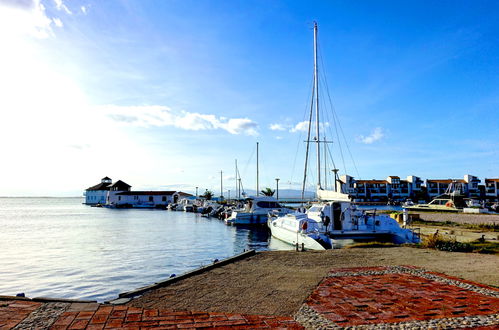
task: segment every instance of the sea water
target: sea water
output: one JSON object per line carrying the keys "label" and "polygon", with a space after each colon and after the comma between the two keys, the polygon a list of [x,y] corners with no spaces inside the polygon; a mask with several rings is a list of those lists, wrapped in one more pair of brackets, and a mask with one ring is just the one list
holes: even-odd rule
{"label": "sea water", "polygon": [[[225,225],[223,221],[192,213],[142,209],[115,209],[92,207],[82,204],[84,198],[0,198],[0,295],[13,295],[24,292],[27,297],[41,297],[85,299],[104,301],[117,298],[119,293],[135,289],[168,278],[173,274],[179,274],[250,249],[261,250],[269,249],[270,234],[266,228],[239,228]],[[277,249],[293,248],[284,244],[277,244]]]}

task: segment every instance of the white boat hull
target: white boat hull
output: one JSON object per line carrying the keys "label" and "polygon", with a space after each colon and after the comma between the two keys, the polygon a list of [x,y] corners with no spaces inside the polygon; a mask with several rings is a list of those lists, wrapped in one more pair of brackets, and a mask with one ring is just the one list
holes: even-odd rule
{"label": "white boat hull", "polygon": [[267,222],[268,216],[267,214],[263,214],[247,213],[237,212],[237,214],[233,215],[225,220],[226,224],[229,225],[253,225],[264,224]]}
{"label": "white boat hull", "polygon": [[279,226],[277,222],[270,221],[268,225],[271,231],[272,236],[284,242],[294,246],[298,245],[299,248],[303,248],[307,250],[325,250],[332,247],[332,243],[331,239],[323,234],[317,233],[305,233],[294,231],[289,230],[285,228]]}

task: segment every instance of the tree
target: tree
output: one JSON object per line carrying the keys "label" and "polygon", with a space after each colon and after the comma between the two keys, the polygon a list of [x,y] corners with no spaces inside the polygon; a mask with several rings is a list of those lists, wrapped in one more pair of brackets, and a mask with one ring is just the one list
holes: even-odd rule
{"label": "tree", "polygon": [[211,200],[213,197],[213,192],[212,192],[208,190],[206,190],[204,194],[200,196],[203,197],[207,200]]}
{"label": "tree", "polygon": [[261,193],[265,196],[273,196],[275,192],[275,190],[271,190],[273,189],[267,187],[263,190],[261,190]]}

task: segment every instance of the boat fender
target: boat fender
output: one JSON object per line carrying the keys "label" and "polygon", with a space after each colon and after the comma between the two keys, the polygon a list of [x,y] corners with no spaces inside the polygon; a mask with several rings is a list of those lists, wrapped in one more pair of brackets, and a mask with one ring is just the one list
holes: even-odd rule
{"label": "boat fender", "polygon": [[305,231],[307,230],[308,226],[308,222],[306,221],[304,222],[303,222],[302,226],[302,230]]}
{"label": "boat fender", "polygon": [[447,207],[452,207],[453,205],[453,203],[449,201],[444,205]]}

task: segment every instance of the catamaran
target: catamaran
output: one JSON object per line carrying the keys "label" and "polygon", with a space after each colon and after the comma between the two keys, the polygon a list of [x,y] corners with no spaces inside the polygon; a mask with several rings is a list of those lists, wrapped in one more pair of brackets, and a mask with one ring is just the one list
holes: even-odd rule
{"label": "catamaran", "polygon": [[[283,216],[270,214],[267,224],[270,229],[272,236],[287,243],[307,249],[321,250],[333,247],[333,239],[379,239],[387,237],[396,243],[414,243],[419,242],[419,236],[409,229],[400,227],[396,220],[386,215],[382,215],[361,210],[351,203],[349,195],[336,190],[327,190],[322,187],[321,182],[320,156],[321,156],[320,139],[318,74],[317,47],[317,36],[318,30],[317,23],[314,21],[314,86],[310,118],[312,118],[312,111],[315,106],[316,136],[313,140],[317,147],[317,196],[319,203],[315,204],[304,213],[297,212]],[[308,156],[308,144],[310,140],[311,127],[309,123],[306,164]],[[303,191],[305,186],[305,176],[304,182]],[[305,172],[306,177],[306,165]]]}

